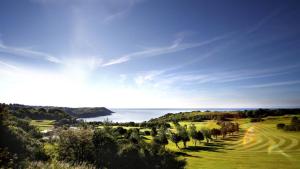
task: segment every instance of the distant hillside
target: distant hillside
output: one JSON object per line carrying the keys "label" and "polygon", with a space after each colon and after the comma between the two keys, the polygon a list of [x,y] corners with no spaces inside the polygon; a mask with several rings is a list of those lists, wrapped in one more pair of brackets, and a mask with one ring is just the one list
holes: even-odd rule
{"label": "distant hillside", "polygon": [[104,107],[93,107],[77,108],[70,108],[64,107],[63,110],[69,114],[75,117],[80,118],[86,118],[102,116],[111,115],[113,112],[112,111]]}
{"label": "distant hillside", "polygon": [[285,108],[280,108],[282,109],[257,109],[253,110],[235,111],[214,111],[212,112],[208,111],[204,112],[198,111],[187,112],[173,113],[169,113],[157,118],[152,119],[147,122],[162,122],[181,121],[189,121],[200,122],[204,120],[223,120],[233,118],[261,118],[269,116],[274,116],[291,115],[300,114],[300,108],[289,109],[289,108],[283,109]]}
{"label": "distant hillside", "polygon": [[95,107],[75,108],[64,107],[44,106],[33,106],[17,104],[10,104],[8,106],[11,113],[20,118],[25,118],[27,117],[33,119],[47,119],[58,120],[62,119],[81,118],[88,118],[102,116],[110,115],[114,112],[104,107]]}

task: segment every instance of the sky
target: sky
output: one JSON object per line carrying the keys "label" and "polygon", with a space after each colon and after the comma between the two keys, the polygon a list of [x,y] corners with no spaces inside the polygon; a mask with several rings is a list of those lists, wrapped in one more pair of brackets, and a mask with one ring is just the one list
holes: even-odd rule
{"label": "sky", "polygon": [[0,5],[0,102],[34,105],[66,106],[73,107],[102,106],[113,108],[239,108],[300,107],[300,2],[296,0],[228,0],[224,1],[214,0],[78,0],[1,0]]}

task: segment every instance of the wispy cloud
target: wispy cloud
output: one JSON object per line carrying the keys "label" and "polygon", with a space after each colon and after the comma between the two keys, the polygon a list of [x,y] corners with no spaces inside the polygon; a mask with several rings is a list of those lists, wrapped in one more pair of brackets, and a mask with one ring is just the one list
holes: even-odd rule
{"label": "wispy cloud", "polygon": [[165,72],[165,70],[160,70],[162,71],[152,71],[146,72],[142,74],[141,74],[134,78],[135,83],[139,85],[141,85],[148,81],[150,81],[154,80],[155,77]]}
{"label": "wispy cloud", "polygon": [[271,77],[278,76],[290,73],[298,69],[300,65],[298,64],[277,68],[263,69],[252,69],[238,70],[218,72],[204,73],[200,71],[189,72],[177,73],[168,73],[167,70],[169,69],[145,72],[142,74],[137,76],[135,79],[136,84],[142,85],[143,84],[149,84],[155,86],[172,86],[176,83],[176,86],[181,85],[190,85],[209,84],[207,83],[216,84],[221,84],[252,79],[257,79]]}
{"label": "wispy cloud", "polygon": [[6,53],[18,56],[30,58],[37,59],[39,59],[54,63],[61,63],[62,61],[58,58],[50,54],[33,50],[22,48],[9,46],[2,44],[0,44],[0,52],[2,53]]}
{"label": "wispy cloud", "polygon": [[258,22],[247,31],[246,33],[249,34],[253,33],[257,31],[263,27],[265,25],[271,20],[282,12],[283,8],[281,8],[283,7],[279,8],[273,11],[268,15],[264,17]]}
{"label": "wispy cloud", "polygon": [[189,49],[193,48],[200,47],[213,43],[226,38],[230,35],[227,34],[225,35],[219,36],[202,42],[196,43],[182,43],[183,38],[177,38],[171,45],[163,47],[152,48],[136,52],[128,54],[125,55],[115,59],[113,59],[107,62],[102,65],[103,67],[118,64],[124,63],[134,58],[149,57],[162,55],[166,54],[173,53]]}
{"label": "wispy cloud", "polygon": [[0,60],[0,65],[1,65],[11,70],[19,70],[17,66],[10,64]]}
{"label": "wispy cloud", "polygon": [[[120,18],[128,14],[134,6],[138,3],[142,1],[143,0],[120,0],[122,1],[117,1],[117,5],[114,4],[114,6],[120,6],[119,7],[116,11],[110,12],[109,11],[109,15],[104,18],[104,22],[109,22],[118,18]],[[111,2],[113,3],[113,1]]]}
{"label": "wispy cloud", "polygon": [[292,81],[286,81],[278,82],[268,83],[253,85],[246,86],[243,88],[259,88],[272,87],[283,86],[287,85],[291,85],[300,84],[300,80],[296,80]]}

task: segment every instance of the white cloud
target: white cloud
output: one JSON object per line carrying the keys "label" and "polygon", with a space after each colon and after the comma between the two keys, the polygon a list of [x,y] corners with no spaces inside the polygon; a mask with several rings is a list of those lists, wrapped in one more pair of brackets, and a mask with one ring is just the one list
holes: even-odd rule
{"label": "white cloud", "polygon": [[160,71],[152,71],[146,72],[142,74],[139,74],[136,78],[135,76],[134,80],[137,85],[141,85],[148,81],[150,81],[154,80],[155,77],[165,72],[164,71],[164,70]]}

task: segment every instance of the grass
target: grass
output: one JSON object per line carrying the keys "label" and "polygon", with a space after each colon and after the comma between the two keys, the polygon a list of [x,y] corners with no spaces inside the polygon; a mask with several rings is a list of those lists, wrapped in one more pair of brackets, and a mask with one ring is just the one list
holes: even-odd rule
{"label": "grass", "polygon": [[52,128],[55,122],[55,120],[32,120],[31,119],[30,124],[37,127],[40,131],[47,130]]}
{"label": "grass", "polygon": [[[240,124],[241,132],[228,136],[224,139],[219,138],[208,144],[203,142],[194,146],[193,139],[186,145],[189,146],[185,149],[178,149],[173,142],[170,141],[166,148],[178,154],[180,159],[185,159],[187,163],[186,169],[214,169],[218,168],[227,169],[247,169],[251,168],[260,169],[276,169],[280,168],[289,169],[296,169],[300,168],[300,132],[285,132],[276,128],[276,124],[281,123],[289,124],[291,116],[283,116],[279,117],[267,117],[264,122],[250,123],[250,119],[243,119],[235,120]],[[36,126],[41,130],[50,129],[53,125],[54,121],[48,120],[38,121],[32,119],[31,124]],[[202,128],[216,128],[220,127],[216,123],[216,121],[197,122],[193,122],[196,126],[198,130]],[[51,145],[45,145],[45,148],[50,155],[55,156],[55,146]],[[151,142],[152,136],[145,136],[147,142]],[[181,125],[191,125],[191,122],[180,122]],[[127,129],[134,128],[136,127],[125,127]],[[183,148],[183,144],[181,143],[178,145]],[[150,130],[148,129],[142,129],[139,131]],[[174,128],[173,124],[170,125]]]}
{"label": "grass", "polygon": [[[188,149],[179,149],[170,141],[166,147],[170,150],[175,151],[182,159],[186,159],[187,163],[187,169],[201,168],[206,169],[213,169],[217,168],[228,169],[247,169],[245,168],[268,169],[278,168],[293,169],[300,168],[300,132],[285,132],[276,128],[276,123],[289,123],[290,119],[290,115],[286,117],[269,117],[264,122],[250,123],[248,119],[237,120],[241,125],[241,129],[240,133],[228,137],[224,139],[219,139],[207,144],[202,142],[200,145],[194,146],[192,141],[188,142]],[[215,127],[213,121],[194,123],[197,127],[199,129],[203,127],[211,128]],[[190,122],[180,122],[183,124],[190,125]],[[183,147],[182,142],[178,146]]]}

